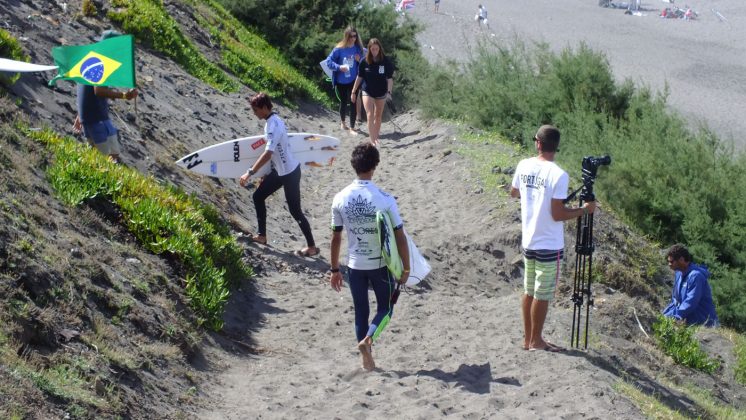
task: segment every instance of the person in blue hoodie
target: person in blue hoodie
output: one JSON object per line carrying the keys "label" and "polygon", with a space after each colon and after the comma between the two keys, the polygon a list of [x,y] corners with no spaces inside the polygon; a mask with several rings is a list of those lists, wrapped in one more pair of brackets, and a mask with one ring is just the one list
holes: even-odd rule
{"label": "person in blue hoodie", "polygon": [[[352,88],[358,74],[359,63],[364,55],[364,49],[357,30],[351,26],[345,29],[343,38],[335,47],[327,58],[326,64],[333,72],[332,83],[337,91],[340,102],[339,110],[340,114],[342,130],[349,130],[351,134],[357,134],[355,127],[357,113],[355,105],[350,103],[350,99]],[[349,106],[350,126],[348,127],[345,121],[348,106]]]}
{"label": "person in blue hoodie", "polygon": [[712,297],[711,289],[708,281],[710,274],[705,265],[698,265],[692,262],[692,257],[687,248],[680,244],[674,244],[667,253],[668,266],[675,272],[675,278],[671,302],[663,311],[663,315],[679,320],[685,321],[687,325],[703,325],[709,327],[718,327],[719,323]]}

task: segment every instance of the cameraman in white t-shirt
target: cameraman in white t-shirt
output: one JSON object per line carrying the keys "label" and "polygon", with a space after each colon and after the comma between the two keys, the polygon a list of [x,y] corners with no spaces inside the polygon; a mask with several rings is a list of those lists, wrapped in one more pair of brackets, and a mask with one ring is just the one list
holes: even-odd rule
{"label": "cameraman in white t-shirt", "polygon": [[522,315],[524,323],[524,349],[557,352],[563,349],[544,340],[541,334],[548,310],[548,304],[553,298],[559,275],[560,262],[563,256],[564,240],[563,221],[580,217],[594,211],[596,207],[596,202],[585,202],[581,208],[567,208],[563,201],[568,197],[569,175],[554,162],[555,154],[559,151],[560,133],[556,127],[544,124],[537,132],[534,140],[538,156],[522,160],[517,166],[512,183],[511,196],[521,200],[522,240],[525,272],[524,279],[524,294],[522,298]]}

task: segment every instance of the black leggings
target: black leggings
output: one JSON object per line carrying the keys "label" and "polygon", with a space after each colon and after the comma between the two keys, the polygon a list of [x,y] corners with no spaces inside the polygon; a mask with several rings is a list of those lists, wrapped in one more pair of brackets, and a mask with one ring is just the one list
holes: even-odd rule
{"label": "black leggings", "polygon": [[350,127],[354,128],[357,115],[355,103],[351,103],[351,96],[352,90],[354,83],[351,84],[337,84],[336,86],[337,92],[339,96],[340,102],[339,110],[341,121],[344,122],[347,111],[348,104],[350,107]]}
{"label": "black leggings", "polygon": [[253,195],[253,199],[256,211],[258,222],[258,234],[266,237],[266,226],[267,212],[265,202],[267,198],[282,187],[284,191],[289,210],[292,216],[298,223],[309,247],[314,247],[315,244],[310,225],[302,210],[301,205],[300,183],[301,177],[300,164],[296,169],[290,173],[284,176],[279,176],[274,168],[263,180]]}

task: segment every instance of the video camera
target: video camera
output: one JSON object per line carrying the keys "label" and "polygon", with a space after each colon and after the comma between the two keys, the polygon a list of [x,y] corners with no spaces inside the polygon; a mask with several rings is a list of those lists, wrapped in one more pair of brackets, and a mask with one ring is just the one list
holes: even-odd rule
{"label": "video camera", "polygon": [[610,165],[611,161],[611,157],[608,155],[600,157],[587,156],[582,159],[582,171],[583,185],[581,195],[581,199],[584,201],[595,201],[595,197],[593,193],[593,186],[597,173],[599,167],[601,166]]}

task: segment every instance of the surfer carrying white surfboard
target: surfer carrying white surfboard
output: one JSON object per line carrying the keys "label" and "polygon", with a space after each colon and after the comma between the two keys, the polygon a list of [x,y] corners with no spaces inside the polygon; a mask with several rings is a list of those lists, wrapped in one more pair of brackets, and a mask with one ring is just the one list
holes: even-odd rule
{"label": "surfer carrying white surfboard", "polygon": [[[355,330],[364,369],[369,371],[375,368],[372,352],[373,341],[378,338],[392,316],[396,283],[405,284],[409,275],[409,251],[401,217],[399,214],[395,198],[379,189],[371,180],[380,159],[378,150],[370,142],[356,146],[352,153],[351,163],[357,175],[357,179],[334,196],[332,208],[331,272],[330,279],[331,287],[337,292],[341,291],[343,280],[339,262],[342,239],[342,230],[346,231],[348,246],[348,282],[352,296],[355,314]],[[394,236],[403,265],[403,273],[398,280],[393,278],[382,258],[376,218],[376,211],[387,212],[394,227]],[[377,304],[376,314],[369,323],[370,308],[368,297],[368,288],[373,288]]]}
{"label": "surfer carrying white surfboard", "polygon": [[307,246],[297,251],[295,255],[304,256],[316,256],[320,251],[315,245],[311,227],[301,208],[300,182],[301,178],[300,162],[294,157],[288,141],[288,136],[284,121],[272,109],[273,105],[268,95],[264,93],[259,93],[250,98],[250,104],[255,115],[260,118],[266,120],[264,129],[266,144],[265,150],[256,161],[239,180],[240,185],[245,187],[249,183],[249,178],[263,166],[269,162],[272,166],[271,172],[263,178],[253,195],[253,199],[258,221],[258,235],[252,235],[251,239],[256,243],[267,244],[266,225],[267,212],[265,200],[276,191],[283,188],[290,213],[299,225],[306,240]]}

